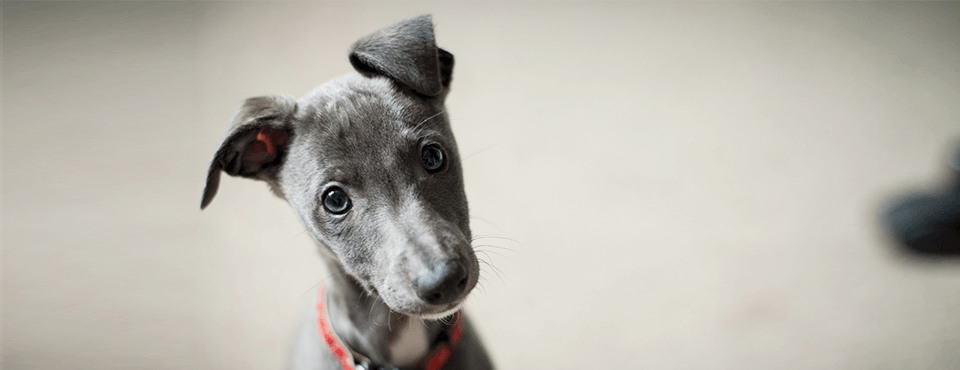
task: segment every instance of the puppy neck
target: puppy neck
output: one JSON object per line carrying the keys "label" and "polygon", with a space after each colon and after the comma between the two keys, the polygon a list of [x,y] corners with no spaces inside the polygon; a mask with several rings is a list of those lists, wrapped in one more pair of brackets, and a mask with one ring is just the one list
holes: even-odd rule
{"label": "puppy neck", "polygon": [[444,329],[444,325],[440,321],[425,320],[393,312],[378,296],[367,292],[351,278],[338,271],[342,275],[334,276],[326,291],[326,307],[332,328],[349,349],[366,357],[376,364],[398,367],[412,367],[417,365],[429,355],[433,343]]}

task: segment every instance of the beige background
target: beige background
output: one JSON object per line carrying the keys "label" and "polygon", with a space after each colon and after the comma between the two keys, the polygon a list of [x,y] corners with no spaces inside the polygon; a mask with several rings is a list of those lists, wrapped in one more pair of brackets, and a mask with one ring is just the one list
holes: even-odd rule
{"label": "beige background", "polygon": [[3,7],[3,292],[4,369],[283,369],[296,320],[324,275],[313,245],[286,205],[255,181],[227,178],[208,212],[198,209],[206,167],[234,110],[246,97],[274,93],[301,97],[320,84],[351,71],[345,52],[355,39],[404,17],[433,13],[439,45],[454,53],[458,61],[448,106],[463,155],[475,233],[510,239],[488,239],[492,268],[467,304],[491,353],[502,369],[960,369],[960,263],[899,259],[877,224],[878,210],[887,198],[906,189],[934,189],[945,177],[944,158],[960,136],[960,4],[900,3],[41,3],[4,2]]}

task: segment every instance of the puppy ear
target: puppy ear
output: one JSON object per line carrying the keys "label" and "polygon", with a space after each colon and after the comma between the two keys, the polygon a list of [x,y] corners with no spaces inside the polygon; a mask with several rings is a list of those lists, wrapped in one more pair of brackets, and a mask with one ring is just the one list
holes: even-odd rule
{"label": "puppy ear", "polygon": [[296,109],[296,102],[289,97],[266,96],[247,99],[233,118],[223,140],[210,165],[201,203],[202,210],[212,201],[218,190],[221,170],[229,175],[266,180],[271,180],[276,171],[269,171],[282,162],[289,142],[291,133],[289,124]]}
{"label": "puppy ear", "polygon": [[448,87],[452,79],[453,55],[437,47],[435,41],[431,15],[423,15],[408,19],[382,29],[359,40],[353,47],[350,57],[350,62],[357,71],[366,76],[377,75],[387,76],[421,94],[430,97],[437,97]]}

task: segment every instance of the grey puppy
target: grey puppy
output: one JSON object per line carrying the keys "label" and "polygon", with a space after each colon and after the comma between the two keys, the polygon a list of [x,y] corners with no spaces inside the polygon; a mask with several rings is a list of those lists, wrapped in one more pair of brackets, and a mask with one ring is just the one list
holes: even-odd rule
{"label": "grey puppy", "polygon": [[424,15],[391,25],[357,41],[348,59],[358,73],[341,77],[316,89],[298,102],[287,97],[269,96],[250,98],[240,107],[211,163],[201,205],[207,207],[217,192],[221,173],[265,181],[276,195],[287,201],[318,247],[332,277],[326,281],[315,307],[308,311],[294,348],[291,369],[403,368],[492,369],[484,348],[459,308],[479,279],[479,263],[473,250],[459,154],[443,105],[452,79],[453,55],[435,45],[431,16]]}

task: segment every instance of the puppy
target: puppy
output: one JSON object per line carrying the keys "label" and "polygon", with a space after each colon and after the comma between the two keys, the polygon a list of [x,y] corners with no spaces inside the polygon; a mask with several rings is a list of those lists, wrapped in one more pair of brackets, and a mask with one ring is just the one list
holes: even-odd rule
{"label": "puppy", "polygon": [[332,276],[318,294],[317,304],[309,310],[299,333],[291,362],[292,369],[416,368],[433,369],[486,369],[493,368],[478,338],[460,308],[479,279],[479,264],[473,249],[460,158],[443,103],[451,85],[454,55],[436,46],[431,16],[424,15],[391,25],[357,41],[348,58],[356,72],[327,83],[300,100],[277,96],[251,97],[239,108],[210,166],[200,208],[208,207],[217,192],[221,173],[265,181],[276,195],[286,200],[315,242]]}

